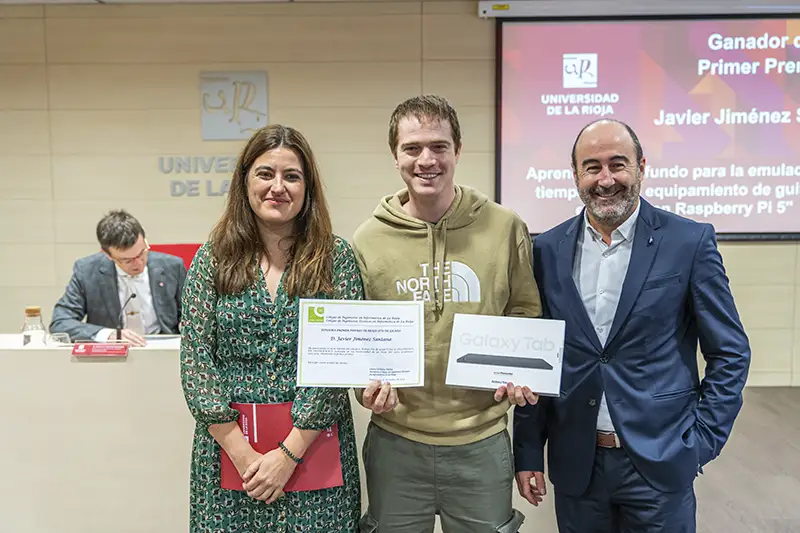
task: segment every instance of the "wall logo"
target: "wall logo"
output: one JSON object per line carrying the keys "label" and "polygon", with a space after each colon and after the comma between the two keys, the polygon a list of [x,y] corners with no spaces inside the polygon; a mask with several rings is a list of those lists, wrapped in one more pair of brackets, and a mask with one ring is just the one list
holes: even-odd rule
{"label": "wall logo", "polygon": [[563,88],[568,89],[591,88],[596,88],[598,84],[598,59],[597,54],[592,53],[588,54],[563,54]]}
{"label": "wall logo", "polygon": [[202,139],[206,141],[233,140],[247,140],[256,130],[268,124],[268,92],[266,72],[200,72]]}
{"label": "wall logo", "polygon": [[324,310],[324,306],[308,306],[308,323],[325,323]]}
{"label": "wall logo", "polygon": [[474,271],[466,264],[456,261],[445,261],[443,270],[440,274],[441,265],[437,263],[433,268],[428,262],[420,264],[421,276],[396,280],[396,289],[398,295],[410,294],[415,301],[432,301],[438,291],[443,290],[443,298],[445,302],[471,302],[476,303],[481,301],[480,280]]}

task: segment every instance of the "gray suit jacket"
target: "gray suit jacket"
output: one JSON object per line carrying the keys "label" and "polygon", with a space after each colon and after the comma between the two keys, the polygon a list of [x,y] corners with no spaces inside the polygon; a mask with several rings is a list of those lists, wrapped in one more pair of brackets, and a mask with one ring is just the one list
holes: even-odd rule
{"label": "gray suit jacket", "polygon": [[[50,328],[50,333],[67,332],[73,341],[91,339],[103,328],[118,328],[121,320],[121,307],[118,291],[117,276],[114,263],[100,252],[80,259],[75,262],[72,277],[64,294],[54,307]],[[180,301],[186,270],[183,260],[175,256],[151,251],[148,257],[148,273],[155,311],[163,334],[178,334],[181,310]]]}

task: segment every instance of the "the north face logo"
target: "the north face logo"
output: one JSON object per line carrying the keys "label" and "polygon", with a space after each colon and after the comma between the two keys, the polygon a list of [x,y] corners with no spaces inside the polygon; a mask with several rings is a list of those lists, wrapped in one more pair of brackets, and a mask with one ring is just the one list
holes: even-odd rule
{"label": "the north face logo", "polygon": [[[396,280],[396,288],[398,296],[410,294],[415,301],[432,301],[439,290],[443,290],[443,298],[445,302],[480,302],[480,282],[474,271],[466,264],[456,261],[446,261],[444,265],[444,270],[440,273],[441,266],[437,263],[433,268],[427,263],[420,264],[421,273],[420,277],[412,277],[402,280]],[[441,282],[442,288],[438,287]]]}

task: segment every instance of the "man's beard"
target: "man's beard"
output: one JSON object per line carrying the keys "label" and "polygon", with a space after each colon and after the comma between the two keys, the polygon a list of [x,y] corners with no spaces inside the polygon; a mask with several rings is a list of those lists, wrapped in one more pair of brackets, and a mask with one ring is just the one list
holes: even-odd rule
{"label": "man's beard", "polygon": [[[597,186],[590,189],[579,188],[579,195],[593,219],[606,226],[617,227],[625,221],[635,209],[636,202],[641,190],[641,181],[637,175],[635,183],[629,187],[616,183],[608,189]],[[607,193],[613,191],[619,191],[613,203],[599,202],[597,194]]]}

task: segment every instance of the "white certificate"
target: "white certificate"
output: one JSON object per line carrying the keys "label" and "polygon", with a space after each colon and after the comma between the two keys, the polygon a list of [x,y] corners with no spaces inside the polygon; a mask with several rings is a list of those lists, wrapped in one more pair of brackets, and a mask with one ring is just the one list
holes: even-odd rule
{"label": "white certificate", "polygon": [[493,390],[510,382],[515,385],[528,386],[532,391],[542,395],[559,396],[560,389],[565,323],[560,320],[456,314],[452,333],[446,378],[446,384],[461,387]]}
{"label": "white certificate", "polygon": [[374,380],[389,381],[394,387],[415,387],[424,385],[424,309],[422,301],[369,301],[300,299],[297,384],[302,387],[364,387]]}

